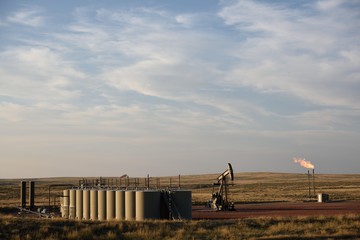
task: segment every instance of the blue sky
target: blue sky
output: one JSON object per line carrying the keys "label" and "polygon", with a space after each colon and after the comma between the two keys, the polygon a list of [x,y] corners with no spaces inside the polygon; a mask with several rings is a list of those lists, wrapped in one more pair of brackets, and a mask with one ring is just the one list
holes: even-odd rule
{"label": "blue sky", "polygon": [[360,169],[360,1],[329,0],[325,1],[82,1],[4,1],[0,5],[0,178],[62,176],[119,176],[125,173],[131,176],[215,173],[223,170],[230,161],[236,172],[270,171],[283,172],[303,172],[307,171],[292,161],[294,157],[305,158],[313,163],[318,173],[359,173]]}

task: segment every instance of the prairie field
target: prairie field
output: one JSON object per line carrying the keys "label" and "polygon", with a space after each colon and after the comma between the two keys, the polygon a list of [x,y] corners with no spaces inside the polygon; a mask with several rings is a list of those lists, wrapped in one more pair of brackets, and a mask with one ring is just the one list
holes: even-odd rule
{"label": "prairie field", "polygon": [[[351,238],[355,239],[360,237],[360,216],[356,214],[329,216],[268,217],[253,217],[242,219],[216,220],[170,221],[161,220],[137,222],[133,221],[111,222],[76,221],[57,218],[45,219],[29,215],[18,216],[15,207],[19,205],[20,189],[19,184],[20,180],[31,180],[29,179],[0,179],[0,239],[286,239],[290,238],[305,239],[338,239]],[[272,202],[300,202],[308,200],[308,174],[278,173],[261,173],[236,173],[229,194],[229,199],[237,204]],[[315,179],[316,193],[328,193],[332,201],[360,201],[360,174],[316,174]],[[192,190],[193,205],[203,205],[210,197],[217,174],[180,176],[180,187]],[[71,184],[78,185],[80,177],[66,178],[47,178],[31,179],[36,182],[36,194],[35,205],[40,206],[48,206],[49,184]],[[150,187],[160,186],[162,188],[170,187],[179,188],[179,176],[170,177],[150,178]],[[56,187],[51,190],[51,203],[56,202],[64,187]],[[140,188],[145,186],[145,178],[130,178],[130,185],[135,184]],[[115,177],[108,177],[104,180],[112,184],[119,184]],[[87,178],[90,182],[96,178]]]}
{"label": "prairie field", "polygon": [[[229,196],[230,200],[236,203],[262,202],[301,201],[308,200],[308,186],[309,186],[307,174],[257,172],[259,173],[235,173],[234,176],[233,186],[230,186]],[[360,200],[360,174],[315,174],[315,185],[316,193],[328,193],[332,201],[353,200]],[[204,204],[210,197],[212,192],[213,186],[218,174],[208,174],[206,175],[182,175],[180,179],[180,184],[181,188],[192,190],[193,204]],[[22,180],[31,180],[29,179],[0,179],[0,207],[9,207],[18,205],[20,196],[19,183]],[[78,185],[81,177],[73,177],[63,178],[59,177],[57,178],[48,178],[30,179],[36,182],[36,204],[41,205],[48,205],[48,188],[49,184],[71,184]],[[169,177],[150,177],[150,187],[156,187],[158,182],[162,188],[168,187],[177,188],[179,179],[177,175]],[[145,178],[130,178],[130,185],[134,185],[133,182],[137,181],[137,187],[145,187]],[[61,191],[66,187],[58,187],[51,190],[52,203],[53,201],[53,196],[61,194]],[[116,185],[116,177],[106,177],[104,180]],[[90,181],[98,178],[86,178]]]}
{"label": "prairie field", "polygon": [[146,221],[138,222],[134,221],[108,222],[74,221],[59,219],[43,219],[37,218],[29,219],[23,218],[2,216],[0,219],[0,239],[290,239],[355,239],[360,237],[360,216],[350,215],[344,216],[311,217],[273,218],[250,218],[238,220],[216,220],[186,221]]}

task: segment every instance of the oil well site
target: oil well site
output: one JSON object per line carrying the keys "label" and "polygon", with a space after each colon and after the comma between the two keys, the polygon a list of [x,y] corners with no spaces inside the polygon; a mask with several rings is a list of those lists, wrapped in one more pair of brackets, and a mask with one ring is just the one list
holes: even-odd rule
{"label": "oil well site", "polygon": [[13,179],[0,179],[0,224],[2,228],[0,235],[1,239],[126,239],[182,239],[186,238],[213,239],[224,237],[229,239],[269,237],[298,237],[301,233],[308,238],[331,237],[355,238],[359,236],[360,196],[360,174],[318,174],[312,169],[306,169],[301,173],[247,173],[235,172],[232,165],[228,163],[218,174],[184,175],[161,177],[131,177],[125,174],[118,177]]}
{"label": "oil well site", "polygon": [[136,178],[125,175],[118,177],[33,179],[27,180],[2,180],[1,187],[1,207],[16,207],[18,216],[35,216],[47,218],[60,218],[72,220],[106,221],[145,220],[236,219],[250,217],[273,216],[302,216],[348,214],[360,214],[360,179],[358,175],[337,175],[315,174],[314,168],[298,174],[274,173],[234,173],[232,166],[229,162],[226,169],[218,174],[192,176],[152,177]]}

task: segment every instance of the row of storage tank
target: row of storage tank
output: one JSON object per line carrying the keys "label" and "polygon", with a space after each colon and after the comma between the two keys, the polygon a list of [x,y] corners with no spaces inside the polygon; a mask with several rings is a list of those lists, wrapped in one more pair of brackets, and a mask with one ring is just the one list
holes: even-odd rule
{"label": "row of storage tank", "polygon": [[167,219],[171,218],[184,219],[192,219],[192,204],[191,191],[183,190],[168,191],[152,190],[124,190],[102,189],[65,189],[63,193],[61,204],[61,214],[63,218],[82,220],[135,220],[158,219]]}

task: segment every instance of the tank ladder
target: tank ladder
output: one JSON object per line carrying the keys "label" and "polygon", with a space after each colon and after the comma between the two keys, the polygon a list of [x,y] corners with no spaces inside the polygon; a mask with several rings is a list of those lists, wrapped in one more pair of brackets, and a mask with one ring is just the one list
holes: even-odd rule
{"label": "tank ladder", "polygon": [[169,219],[176,220],[182,220],[181,214],[179,212],[174,201],[173,200],[173,196],[172,198],[173,193],[169,190],[165,192],[164,197],[165,202],[168,208],[169,214]]}

